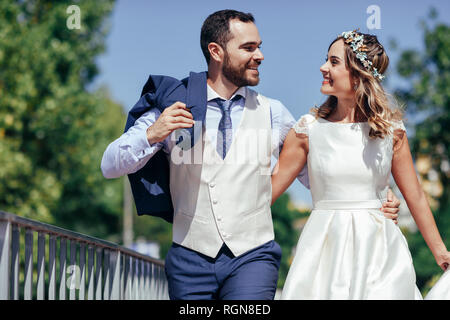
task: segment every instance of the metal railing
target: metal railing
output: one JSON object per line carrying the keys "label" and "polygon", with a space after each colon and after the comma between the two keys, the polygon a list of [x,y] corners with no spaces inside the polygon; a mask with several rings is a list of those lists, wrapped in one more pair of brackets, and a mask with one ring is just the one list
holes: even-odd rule
{"label": "metal railing", "polygon": [[[168,299],[167,281],[165,275],[163,262],[110,242],[18,216],[7,212],[0,211],[0,300],[36,299],[41,300],[77,300],[132,300],[153,299],[157,300]],[[48,251],[48,260],[46,265],[46,255]],[[33,240],[37,233],[37,241]],[[37,257],[33,254],[37,249]]]}

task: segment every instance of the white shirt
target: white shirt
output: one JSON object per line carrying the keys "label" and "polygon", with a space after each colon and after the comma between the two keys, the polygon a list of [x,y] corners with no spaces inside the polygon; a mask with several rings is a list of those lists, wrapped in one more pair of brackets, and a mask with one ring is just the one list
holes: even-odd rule
{"label": "white shirt", "polygon": [[[161,113],[157,108],[152,108],[137,119],[132,127],[109,145],[104,152],[101,164],[101,169],[105,178],[116,178],[127,174],[134,173],[143,167],[156,152],[162,149],[166,154],[170,154],[169,145],[169,139],[170,135],[163,141],[150,145],[147,138],[146,130],[150,126],[157,120]],[[280,101],[269,98],[271,112],[272,134],[272,148],[274,151],[273,155],[277,160],[282,146],[288,132],[292,128],[296,121],[286,107]],[[219,98],[226,100],[217,93],[207,84],[207,107],[205,119],[205,128],[207,134],[215,149],[217,138],[217,133],[218,127],[222,114],[219,108],[212,100]],[[241,99],[232,104],[231,111],[232,129],[234,134],[239,125],[243,113],[247,88],[242,86],[233,95],[231,99],[237,95],[241,95],[245,99]],[[309,189],[309,183],[306,164],[304,168],[297,178],[304,185]],[[275,164],[272,157],[272,169]]]}

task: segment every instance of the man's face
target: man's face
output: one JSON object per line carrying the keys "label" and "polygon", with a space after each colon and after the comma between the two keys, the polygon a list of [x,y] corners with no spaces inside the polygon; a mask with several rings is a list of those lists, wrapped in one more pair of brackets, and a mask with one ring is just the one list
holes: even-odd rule
{"label": "man's face", "polygon": [[241,22],[240,20],[234,19],[230,21],[230,30],[232,37],[228,42],[224,51],[225,51],[224,60],[222,67],[222,73],[229,81],[238,87],[247,86],[256,86],[259,82],[259,73],[258,68],[264,58],[260,48],[262,42],[259,35],[258,30],[255,24],[250,22],[248,23]]}

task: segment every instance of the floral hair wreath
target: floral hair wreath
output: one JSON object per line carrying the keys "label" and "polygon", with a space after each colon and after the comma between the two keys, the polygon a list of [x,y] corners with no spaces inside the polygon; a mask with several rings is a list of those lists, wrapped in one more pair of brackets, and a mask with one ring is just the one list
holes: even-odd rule
{"label": "floral hair wreath", "polygon": [[363,65],[376,79],[382,80],[386,77],[378,72],[377,68],[373,67],[372,63],[369,59],[365,51],[369,50],[364,43],[364,38],[362,34],[358,34],[356,30],[344,32],[340,36],[344,38],[345,43],[350,44],[351,49],[356,53],[356,57],[360,60]]}

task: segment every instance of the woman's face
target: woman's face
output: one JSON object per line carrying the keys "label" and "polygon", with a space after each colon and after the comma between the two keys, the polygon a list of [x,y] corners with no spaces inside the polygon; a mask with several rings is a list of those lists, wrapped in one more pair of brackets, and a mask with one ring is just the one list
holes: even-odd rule
{"label": "woman's face", "polygon": [[326,95],[336,96],[338,98],[346,99],[354,97],[355,90],[353,90],[354,84],[348,68],[345,61],[345,52],[344,41],[341,39],[333,43],[329,50],[326,62],[320,68],[324,78],[322,83],[321,92]]}

